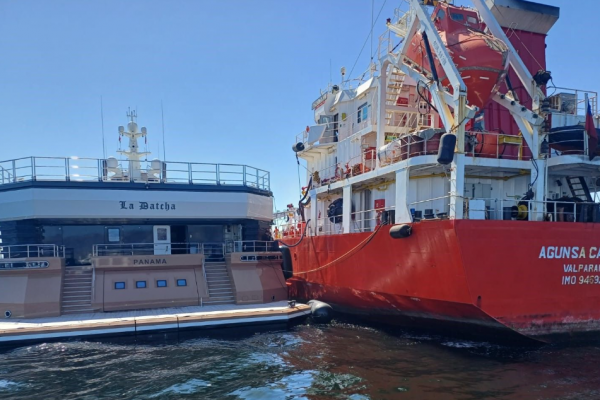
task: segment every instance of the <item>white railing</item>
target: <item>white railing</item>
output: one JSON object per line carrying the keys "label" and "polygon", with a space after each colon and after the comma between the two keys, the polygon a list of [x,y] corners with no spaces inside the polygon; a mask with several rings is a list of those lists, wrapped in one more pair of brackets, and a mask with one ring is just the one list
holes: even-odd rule
{"label": "white railing", "polygon": [[[600,222],[600,203],[564,200],[548,200],[544,201],[524,200],[517,198],[507,198],[503,199],[491,198],[462,198],[458,204],[464,203],[463,219],[480,220],[508,220],[531,221],[580,222]],[[449,217],[451,196],[443,196],[409,203],[409,207],[414,221],[434,219],[444,219]]]}
{"label": "white railing", "polygon": [[159,183],[197,184],[212,185],[232,185],[252,187],[263,190],[270,190],[270,172],[246,165],[176,162],[160,162],[160,168],[154,169],[157,165],[150,161],[139,161],[139,167],[134,168],[132,162],[127,160],[119,161],[117,168],[108,168],[106,160],[89,158],[79,158],[28,157],[0,162],[0,184],[4,184],[35,181],[109,182],[142,182],[150,184]]}
{"label": "white railing", "polygon": [[236,252],[262,252],[279,251],[278,247],[278,243],[275,241],[235,241],[233,251]]}
{"label": "white railing", "polygon": [[51,244],[25,244],[23,245],[6,245],[0,246],[0,258],[8,259],[17,258],[29,258],[52,257],[65,258],[65,247]]}
{"label": "white railing", "polygon": [[126,244],[99,244],[93,245],[93,257],[114,256],[123,256],[150,255],[154,255],[156,250],[165,251],[169,254],[205,254],[203,244],[202,246],[198,243],[130,243]]}
{"label": "white railing", "polygon": [[555,112],[566,114],[579,115],[585,115],[587,111],[586,94],[588,98],[592,109],[593,116],[598,114],[598,92],[584,90],[558,87],[549,87],[549,90],[555,90],[549,97],[550,105],[550,109]]}
{"label": "white railing", "polygon": [[388,207],[359,211],[351,213],[351,232],[371,232],[380,224],[395,224],[395,206]]}

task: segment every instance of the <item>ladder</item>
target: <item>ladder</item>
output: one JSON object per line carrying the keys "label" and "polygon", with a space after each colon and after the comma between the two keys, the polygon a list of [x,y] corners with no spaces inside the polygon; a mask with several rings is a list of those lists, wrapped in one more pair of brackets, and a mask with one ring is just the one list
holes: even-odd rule
{"label": "ladder", "polygon": [[570,190],[573,196],[574,197],[578,198],[587,202],[593,202],[593,200],[588,186],[584,178],[584,177],[571,176],[567,176],[565,179]]}
{"label": "ladder", "polygon": [[396,67],[392,67],[387,81],[386,105],[392,106],[396,105],[396,102],[402,91],[405,78],[406,75]]}

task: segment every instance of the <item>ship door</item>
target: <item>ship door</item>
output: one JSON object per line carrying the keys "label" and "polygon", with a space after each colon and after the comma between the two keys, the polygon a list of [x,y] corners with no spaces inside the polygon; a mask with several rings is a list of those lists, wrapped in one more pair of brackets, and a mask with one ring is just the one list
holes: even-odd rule
{"label": "ship door", "polygon": [[171,254],[171,226],[153,226],[154,251],[154,255],[160,255]]}

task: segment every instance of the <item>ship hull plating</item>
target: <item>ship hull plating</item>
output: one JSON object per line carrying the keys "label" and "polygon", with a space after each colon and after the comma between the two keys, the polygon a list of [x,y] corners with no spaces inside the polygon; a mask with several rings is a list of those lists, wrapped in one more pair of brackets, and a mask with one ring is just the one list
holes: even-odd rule
{"label": "ship hull plating", "polygon": [[306,237],[299,246],[291,249],[294,275],[289,281],[290,297],[300,299],[317,299],[333,304],[337,309],[358,314],[387,323],[404,325],[417,320],[420,324],[464,326],[467,330],[510,330],[531,338],[546,340],[582,333],[600,332],[600,310],[597,306],[600,299],[600,240],[594,239],[600,230],[597,224],[548,222],[433,220],[414,224],[412,236],[402,239],[392,239],[388,233],[390,226],[383,226],[378,232]]}

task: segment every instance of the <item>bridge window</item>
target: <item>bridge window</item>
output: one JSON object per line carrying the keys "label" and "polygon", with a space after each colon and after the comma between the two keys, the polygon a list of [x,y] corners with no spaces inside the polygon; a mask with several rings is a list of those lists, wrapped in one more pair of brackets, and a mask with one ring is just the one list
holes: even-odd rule
{"label": "bridge window", "polygon": [[368,119],[369,110],[370,106],[369,107],[367,103],[365,103],[358,107],[357,118],[357,122],[359,123],[364,121]]}
{"label": "bridge window", "polygon": [[125,282],[115,282],[114,285],[115,289],[118,290],[125,289],[126,285],[125,286]]}
{"label": "bridge window", "polygon": [[187,286],[187,280],[185,279],[178,279],[177,282],[177,286],[181,287],[186,286]]}
{"label": "bridge window", "polygon": [[156,283],[157,287],[167,287],[167,281],[165,280],[157,280]]}
{"label": "bridge window", "polygon": [[460,22],[463,22],[464,20],[465,19],[463,14],[459,13],[451,13],[450,15],[452,20]]}
{"label": "bridge window", "polygon": [[145,281],[136,281],[136,288],[146,288],[147,286],[147,282]]}

